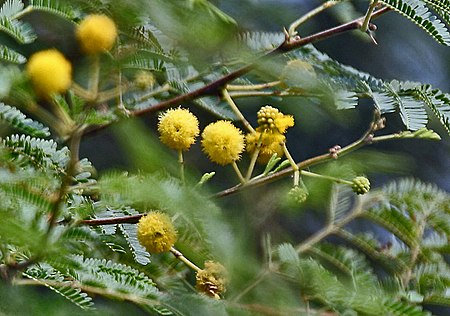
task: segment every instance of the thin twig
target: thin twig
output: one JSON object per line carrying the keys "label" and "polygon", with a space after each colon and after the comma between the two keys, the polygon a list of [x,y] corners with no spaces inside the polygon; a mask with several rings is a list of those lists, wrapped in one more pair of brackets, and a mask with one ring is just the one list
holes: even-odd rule
{"label": "thin twig", "polygon": [[326,2],[312,10],[307,13],[292,23],[289,28],[288,31],[289,36],[293,36],[297,35],[297,33],[296,29],[302,24],[323,11],[339,3],[340,2],[332,0]]}
{"label": "thin twig", "polygon": [[222,95],[225,100],[229,105],[233,111],[239,119],[244,125],[249,132],[254,133],[255,131],[253,127],[251,125],[246,119],[237,106],[226,89],[222,89]]}
{"label": "thin twig", "polygon": [[174,256],[185,264],[192,269],[197,272],[201,271],[201,269],[196,265],[188,259],[179,251],[173,247],[171,247],[170,251]]}

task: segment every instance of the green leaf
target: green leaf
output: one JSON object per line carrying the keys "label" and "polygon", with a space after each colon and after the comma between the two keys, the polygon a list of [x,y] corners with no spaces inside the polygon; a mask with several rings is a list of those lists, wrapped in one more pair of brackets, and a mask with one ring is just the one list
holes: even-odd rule
{"label": "green leaf", "polygon": [[297,252],[294,247],[291,244],[285,243],[278,246],[278,254],[281,262],[284,263],[295,264],[299,263],[299,256]]}
{"label": "green leaf", "polygon": [[71,302],[79,307],[84,310],[91,310],[93,306],[92,298],[78,288],[70,281],[65,281],[63,276],[56,270],[49,267],[46,269],[36,267],[21,274],[30,279],[34,280],[58,294],[64,297]]}
{"label": "green leaf", "polygon": [[401,90],[401,84],[397,81],[393,81],[390,83],[385,83],[388,93],[393,99],[393,103],[395,103],[398,110],[399,110],[401,118],[407,129],[412,130],[417,130],[425,127],[428,121],[428,117],[424,107],[422,103],[413,96],[406,95],[402,95],[399,93]]}
{"label": "green leaf", "polygon": [[386,5],[402,15],[424,30],[437,41],[443,45],[450,46],[450,35],[445,25],[437,18],[430,13],[427,8],[421,0],[380,0],[380,2],[386,4]]}
{"label": "green leaf", "polygon": [[24,5],[22,1],[18,0],[6,0],[0,8],[0,18],[7,17],[9,18],[21,11],[24,7]]}
{"label": "green leaf", "polygon": [[32,136],[39,137],[46,137],[50,135],[49,129],[40,123],[26,117],[24,114],[14,107],[12,107],[1,102],[0,103],[0,120],[1,120],[7,123],[11,126],[19,130]]}
{"label": "green leaf", "polygon": [[16,64],[22,64],[26,62],[26,58],[22,55],[12,49],[5,46],[4,45],[0,45],[0,61],[4,60],[3,61]]}
{"label": "green leaf", "polygon": [[415,90],[418,96],[433,112],[440,121],[446,130],[450,136],[450,95],[446,93],[442,93],[439,89],[433,89],[428,85],[423,85]]}
{"label": "green leaf", "polygon": [[150,254],[146,250],[139,242],[137,238],[137,226],[134,224],[120,224],[118,225],[128,244],[132,252],[134,258],[139,264],[143,265],[147,265],[150,261]]}
{"label": "green leaf", "polygon": [[80,256],[76,256],[73,258],[79,265],[79,269],[77,269],[78,280],[84,284],[88,284],[99,287],[122,293],[127,293],[141,296],[144,298],[148,298],[150,301],[156,299],[160,294],[154,282],[143,273],[127,265],[112,262],[105,259],[87,258]]}
{"label": "green leaf", "polygon": [[57,172],[63,172],[69,160],[69,151],[67,147],[61,149],[57,149],[57,143],[52,140],[45,140],[24,135],[12,135],[0,140],[0,144],[16,155],[27,157],[32,165],[42,170],[47,171],[50,169]]}
{"label": "green leaf", "polygon": [[4,32],[11,37],[15,39],[18,43],[23,44],[27,44],[32,42],[36,39],[36,35],[34,33],[32,29],[29,25],[18,20],[12,20],[6,17],[0,17],[0,32]]}

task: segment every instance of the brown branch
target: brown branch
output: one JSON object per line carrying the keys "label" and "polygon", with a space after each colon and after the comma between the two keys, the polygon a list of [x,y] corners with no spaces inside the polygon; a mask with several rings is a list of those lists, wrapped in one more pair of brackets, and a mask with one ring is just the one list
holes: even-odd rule
{"label": "brown branch", "polygon": [[[226,86],[226,84],[244,75],[256,67],[260,62],[312,43],[332,37],[349,31],[358,29],[362,26],[362,22],[365,17],[362,17],[349,22],[314,34],[303,38],[297,37],[291,38],[287,37],[283,43],[273,50],[261,57],[253,63],[242,67],[204,86],[198,89],[192,91],[161,102],[151,107],[130,112],[130,116],[135,117],[162,110],[172,106],[178,105],[181,103],[191,101],[200,97],[219,94],[220,90]],[[89,134],[108,127],[111,124],[107,124],[89,128],[84,131],[84,134]],[[378,10],[371,15],[372,20],[390,11],[390,8],[385,7]],[[369,28],[374,30],[375,26],[371,24]]]}
{"label": "brown branch", "polygon": [[138,215],[133,215],[121,217],[101,218],[85,220],[78,221],[77,223],[80,225],[96,226],[103,225],[109,225],[125,223],[135,224],[139,222],[140,218],[147,214],[136,214]]}

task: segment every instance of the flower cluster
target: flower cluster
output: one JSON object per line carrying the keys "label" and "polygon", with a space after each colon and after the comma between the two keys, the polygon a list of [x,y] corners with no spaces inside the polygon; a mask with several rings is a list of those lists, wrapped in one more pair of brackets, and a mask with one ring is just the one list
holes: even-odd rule
{"label": "flower cluster", "polygon": [[246,135],[247,145],[247,151],[252,155],[257,149],[259,143],[259,149],[258,162],[262,164],[267,164],[271,157],[275,154],[279,157],[284,155],[283,145],[286,139],[284,134],[285,134],[288,128],[294,126],[294,119],[292,115],[286,115],[282,113],[277,109],[271,106],[264,106],[257,112],[258,126],[255,132]]}
{"label": "flower cluster", "polygon": [[26,72],[31,81],[34,89],[39,96],[46,97],[56,93],[63,93],[70,87],[72,80],[72,67],[70,62],[66,59],[62,53],[55,49],[50,49],[37,52],[30,57],[26,67]]}
{"label": "flower cluster", "polygon": [[76,36],[83,52],[89,55],[93,55],[110,50],[114,44],[117,37],[117,29],[115,23],[108,16],[99,14],[94,14],[86,17],[79,25],[76,30]]}
{"label": "flower cluster", "polygon": [[153,253],[160,253],[169,251],[175,243],[177,239],[177,232],[169,216],[164,213],[157,211],[153,211],[142,217],[137,226],[137,236],[141,245],[145,247],[148,252]]}
{"label": "flower cluster", "polygon": [[159,116],[158,131],[160,134],[160,140],[169,147],[178,150],[188,150],[191,145],[195,143],[196,138],[200,133],[198,120],[188,109],[177,108],[179,109],[170,109]]}
{"label": "flower cluster", "polygon": [[226,272],[225,268],[219,263],[211,261],[206,261],[204,269],[197,272],[196,277],[196,288],[201,292],[207,295],[216,299],[220,299],[220,294],[224,293],[227,281]]}

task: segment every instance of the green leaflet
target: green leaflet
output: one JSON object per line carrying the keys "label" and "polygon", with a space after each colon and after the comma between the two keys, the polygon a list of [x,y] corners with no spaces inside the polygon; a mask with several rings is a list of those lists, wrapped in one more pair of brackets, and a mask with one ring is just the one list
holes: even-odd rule
{"label": "green leaflet", "polygon": [[0,103],[0,120],[1,120],[7,123],[11,126],[19,130],[32,136],[39,137],[46,137],[50,135],[49,129],[39,122],[38,122],[26,117],[21,111],[14,107],[12,107],[1,102]]}
{"label": "green leaflet", "polygon": [[[411,21],[424,30],[437,41],[443,45],[450,46],[450,34],[445,24],[441,22],[438,18],[432,15],[424,3],[435,3],[435,1],[412,0],[380,0],[380,2],[385,4]],[[437,0],[436,4],[440,3]]]}

